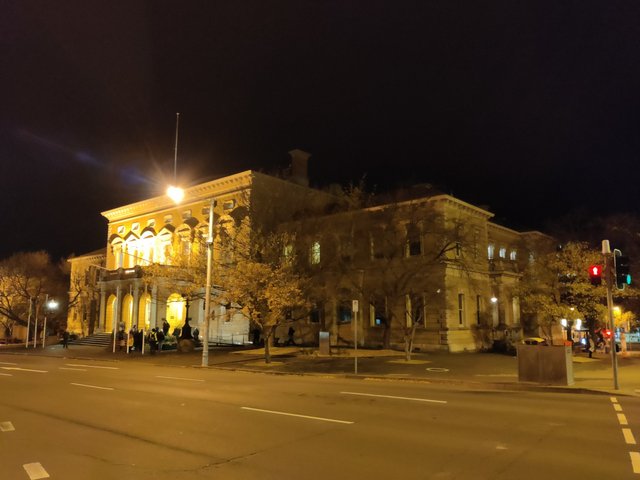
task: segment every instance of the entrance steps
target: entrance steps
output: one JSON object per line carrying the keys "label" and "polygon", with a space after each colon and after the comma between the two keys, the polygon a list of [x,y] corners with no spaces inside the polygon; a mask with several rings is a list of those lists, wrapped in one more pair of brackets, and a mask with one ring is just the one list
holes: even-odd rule
{"label": "entrance steps", "polygon": [[77,345],[107,347],[111,345],[113,340],[113,333],[95,333],[95,334],[83,337],[79,339],[69,342],[70,344]]}

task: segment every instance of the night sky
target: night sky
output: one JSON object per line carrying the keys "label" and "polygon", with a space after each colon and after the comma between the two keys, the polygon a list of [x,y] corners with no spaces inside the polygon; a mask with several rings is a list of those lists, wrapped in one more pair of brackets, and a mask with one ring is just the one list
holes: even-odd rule
{"label": "night sky", "polygon": [[288,151],[298,147],[311,153],[311,184],[319,186],[365,179],[378,192],[400,185],[430,183],[469,202],[491,208],[499,222],[518,229],[543,228],[547,221],[580,208],[598,214],[628,211],[637,213],[640,199],[638,156],[640,151],[640,3],[634,1],[430,1],[320,0],[270,1],[57,1],[1,0],[0,5],[0,229],[0,258],[20,250],[46,249],[56,256],[85,253],[106,245],[106,221],[99,212],[161,193],[173,176],[175,113],[180,112],[178,175],[184,185],[249,169],[268,172],[288,166]]}

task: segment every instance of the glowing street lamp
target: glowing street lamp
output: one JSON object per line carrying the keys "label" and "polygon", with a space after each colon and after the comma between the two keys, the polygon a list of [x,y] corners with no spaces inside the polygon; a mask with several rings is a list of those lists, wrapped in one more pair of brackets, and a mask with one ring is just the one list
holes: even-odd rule
{"label": "glowing street lamp", "polygon": [[46,335],[47,319],[47,315],[51,313],[52,311],[57,310],[59,303],[54,299],[49,299],[48,294],[45,301],[44,318],[44,326],[42,336],[42,348],[44,349],[46,346]]}
{"label": "glowing street lamp", "polygon": [[179,204],[184,198],[184,191],[182,188],[175,186],[169,186],[166,192],[168,196],[175,204]]}

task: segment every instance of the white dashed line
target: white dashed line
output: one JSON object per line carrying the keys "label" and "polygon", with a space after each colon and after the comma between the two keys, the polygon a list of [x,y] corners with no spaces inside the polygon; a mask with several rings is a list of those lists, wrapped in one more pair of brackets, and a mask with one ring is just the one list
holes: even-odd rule
{"label": "white dashed line", "polygon": [[17,367],[0,367],[0,369],[6,370],[17,371],[21,371],[39,373],[48,373],[48,371],[42,370],[33,369],[29,369]]}
{"label": "white dashed line", "polygon": [[617,397],[610,397],[611,402],[614,403],[618,403]]}
{"label": "white dashed line", "polygon": [[114,390],[114,388],[108,387],[104,387],[91,385],[85,384],[75,383],[71,383],[71,385],[83,387],[88,388],[98,389],[105,390]]}
{"label": "white dashed line", "polygon": [[613,404],[614,410],[618,412],[622,412],[623,410],[622,411],[622,407],[621,405],[616,403],[617,404]]}
{"label": "white dashed line", "polygon": [[66,366],[73,367],[95,368],[100,369],[109,369],[116,370],[120,367],[103,366],[90,365],[80,364],[65,364]]}
{"label": "white dashed line", "polygon": [[640,453],[638,452],[629,452],[633,470],[633,472],[637,474],[640,473]]}
{"label": "white dashed line", "polygon": [[623,428],[622,430],[625,441],[628,444],[636,444],[636,441],[632,432],[631,429],[627,428]]}
{"label": "white dashed line", "polygon": [[18,365],[17,363],[9,362],[0,362],[0,365]]}
{"label": "white dashed line", "polygon": [[30,480],[36,480],[50,477],[49,475],[39,462],[34,462],[36,463],[24,464],[23,467],[29,476]]}
{"label": "white dashed line", "polygon": [[371,394],[366,393],[350,392],[340,392],[341,394],[348,395],[352,395],[374,397],[404,400],[424,402],[433,403],[437,403],[446,404],[447,401],[427,399],[419,398],[405,397],[385,395]]}
{"label": "white dashed line", "polygon": [[13,425],[10,421],[5,421],[7,422],[0,422],[0,432],[8,432],[15,431],[15,429]]}
{"label": "white dashed line", "polygon": [[627,419],[625,415],[621,413],[618,413],[617,415],[620,425],[628,425],[628,423]]}
{"label": "white dashed line", "polygon": [[246,410],[279,415],[295,417],[307,419],[316,420],[335,423],[346,424],[352,424],[355,422],[349,421],[339,420],[327,418],[311,416],[290,413],[284,412],[267,410],[248,407],[241,407],[241,409]]}
{"label": "white dashed line", "polygon": [[82,368],[63,367],[62,367],[59,367],[60,370],[78,371],[87,371],[86,369]]}
{"label": "white dashed line", "polygon": [[13,376],[12,374],[4,373],[0,373],[0,376]]}
{"label": "white dashed line", "polygon": [[204,380],[202,379],[185,378],[181,377],[161,376],[156,376],[156,378],[168,379],[179,380],[189,381],[200,382],[204,382]]}

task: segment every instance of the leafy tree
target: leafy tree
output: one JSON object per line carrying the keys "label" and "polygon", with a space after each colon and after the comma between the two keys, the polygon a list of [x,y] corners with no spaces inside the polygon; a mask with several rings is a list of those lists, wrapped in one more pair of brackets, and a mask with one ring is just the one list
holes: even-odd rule
{"label": "leafy tree", "polygon": [[585,319],[592,329],[596,327],[598,320],[606,318],[606,292],[604,286],[596,287],[592,286],[589,279],[588,270],[590,265],[602,263],[602,257],[597,250],[590,248],[586,243],[570,242],[555,250],[540,254],[525,268],[519,287],[522,313],[529,317],[532,323],[527,326],[531,329],[539,327],[542,335],[553,341],[553,330],[563,318],[571,322],[579,317]]}

